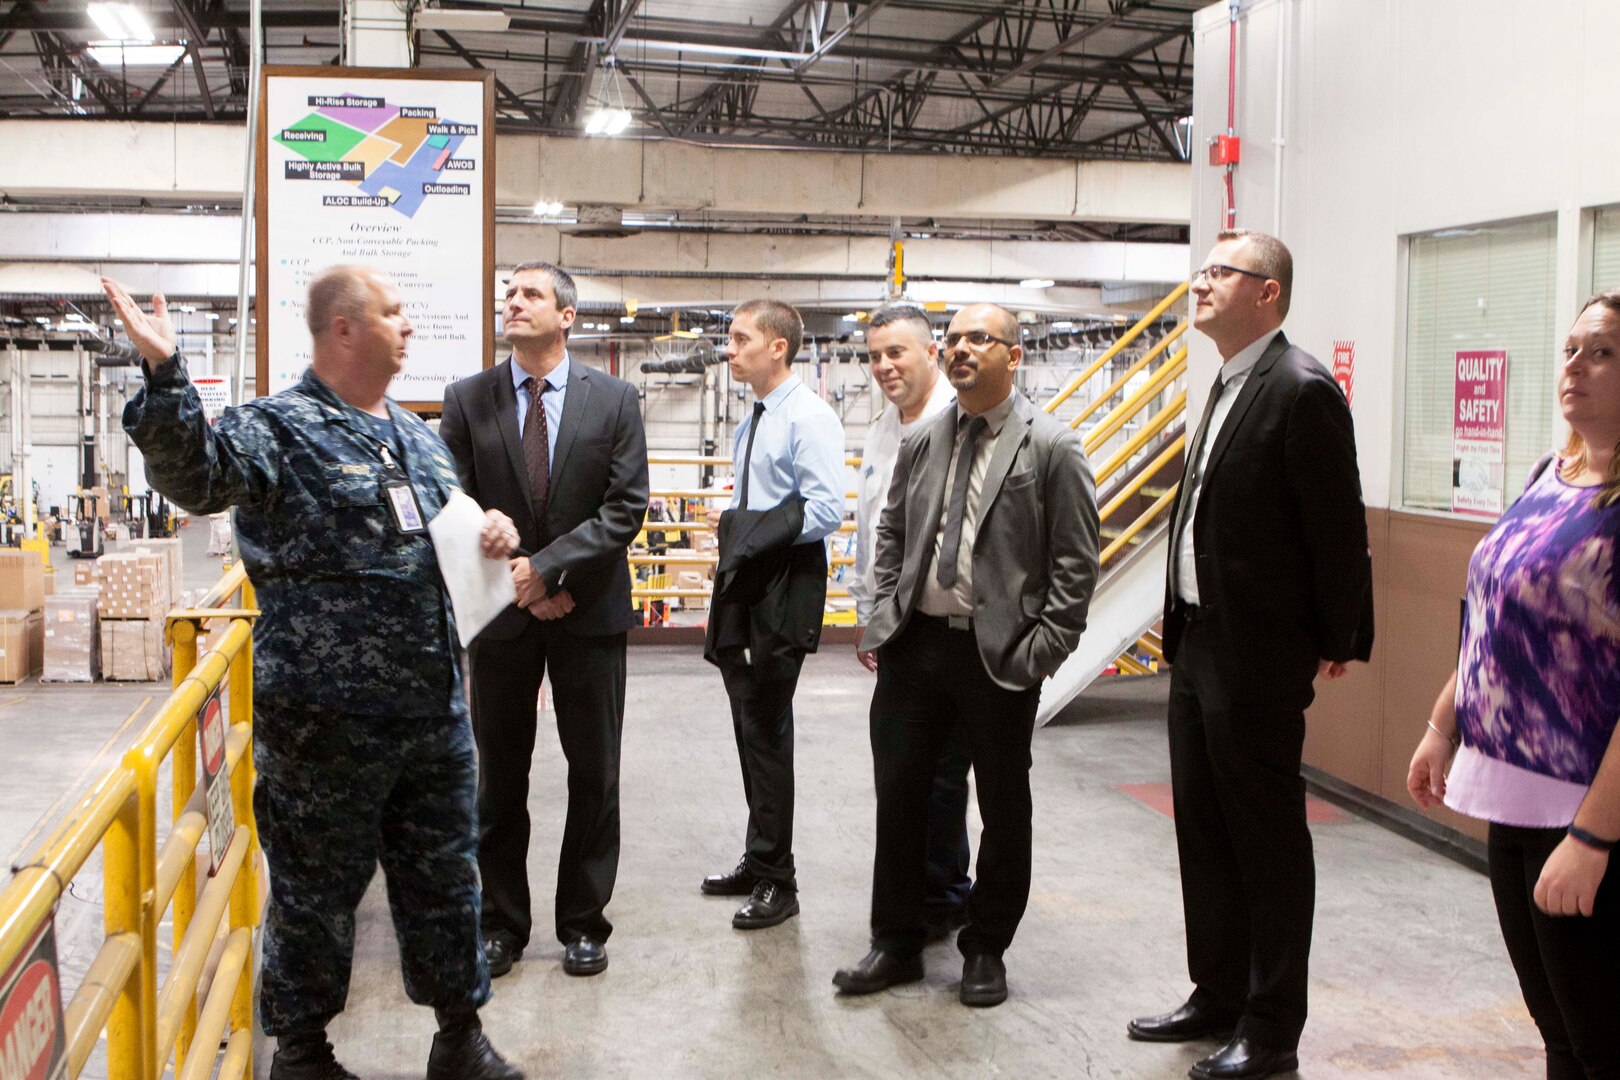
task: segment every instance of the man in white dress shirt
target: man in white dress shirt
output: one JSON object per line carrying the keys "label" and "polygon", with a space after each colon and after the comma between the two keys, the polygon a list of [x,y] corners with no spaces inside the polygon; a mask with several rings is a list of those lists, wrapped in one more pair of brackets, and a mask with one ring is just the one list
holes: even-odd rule
{"label": "man in white dress shirt", "polygon": [[[939,348],[926,312],[916,304],[895,301],[872,312],[866,335],[872,378],[890,405],[868,426],[858,485],[856,563],[848,588],[857,605],[857,656],[869,671],[877,671],[877,653],[860,649],[860,636],[871,617],[875,598],[874,567],[877,525],[887,499],[902,439],[955,401],[955,391],[939,371]],[[966,823],[971,759],[959,728],[947,742],[929,801],[926,919],[931,938],[943,938],[961,924],[964,904],[972,885],[969,875],[971,855]]]}

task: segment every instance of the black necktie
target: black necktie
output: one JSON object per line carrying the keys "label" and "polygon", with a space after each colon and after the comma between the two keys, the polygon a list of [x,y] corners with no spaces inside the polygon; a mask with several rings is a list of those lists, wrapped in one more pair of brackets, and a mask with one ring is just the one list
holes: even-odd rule
{"label": "black necktie", "polygon": [[942,589],[953,589],[957,581],[957,566],[974,452],[979,438],[989,426],[984,416],[974,416],[968,422],[963,443],[957,455],[954,477],[944,535],[937,561],[936,578]]}
{"label": "black necktie", "polygon": [[1200,424],[1190,451],[1184,476],[1185,496],[1171,551],[1170,560],[1177,578],[1176,587],[1179,593],[1179,553],[1181,546],[1181,539],[1194,507],[1194,503],[1203,479],[1203,449],[1210,436],[1210,429],[1214,413],[1224,390],[1225,380],[1219,373],[1212,386]]}
{"label": "black necktie", "polygon": [[547,417],[542,401],[544,393],[551,389],[550,382],[530,376],[527,382],[530,396],[530,403],[522,438],[523,455],[529,474],[531,498],[539,532],[544,536],[549,492],[549,433]]}
{"label": "black necktie", "polygon": [[749,476],[753,448],[761,418],[765,410],[765,404],[761,401],[756,401],[753,407],[753,412],[741,468],[739,508],[744,510],[748,509]]}

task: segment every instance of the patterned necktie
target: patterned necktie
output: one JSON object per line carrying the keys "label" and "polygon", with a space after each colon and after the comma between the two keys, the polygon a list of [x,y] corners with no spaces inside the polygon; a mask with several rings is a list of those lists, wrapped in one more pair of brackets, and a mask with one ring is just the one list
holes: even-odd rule
{"label": "patterned necktie", "polygon": [[760,421],[766,407],[762,401],[756,401],[753,407],[753,413],[741,468],[741,478],[738,508],[748,510],[749,475],[751,468],[752,451]]}
{"label": "patterned necktie", "polygon": [[548,504],[550,460],[548,419],[542,401],[544,393],[551,389],[550,382],[530,376],[526,384],[529,390],[530,403],[522,438],[523,453],[529,476],[531,498],[537,526],[543,537],[546,532],[545,524]]}
{"label": "patterned necktie", "polygon": [[951,497],[942,544],[937,559],[936,578],[941,588],[949,590],[955,587],[958,576],[957,567],[974,453],[979,439],[987,429],[988,423],[984,416],[975,416],[968,421],[962,446],[958,451]]}

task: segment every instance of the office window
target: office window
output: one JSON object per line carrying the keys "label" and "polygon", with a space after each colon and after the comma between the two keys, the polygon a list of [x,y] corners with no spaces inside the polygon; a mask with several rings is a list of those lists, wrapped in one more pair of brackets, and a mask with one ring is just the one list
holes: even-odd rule
{"label": "office window", "polygon": [[[1595,211],[1593,243],[1592,292],[1596,293],[1620,288],[1620,207],[1607,207]],[[1582,304],[1586,298],[1580,297]]]}
{"label": "office window", "polygon": [[1457,352],[1506,350],[1505,466],[1502,478],[1504,503],[1517,495],[1532,464],[1552,446],[1554,367],[1554,312],[1556,221],[1552,216],[1508,224],[1452,229],[1413,237],[1409,240],[1403,475],[1403,503],[1408,508],[1451,511]]}

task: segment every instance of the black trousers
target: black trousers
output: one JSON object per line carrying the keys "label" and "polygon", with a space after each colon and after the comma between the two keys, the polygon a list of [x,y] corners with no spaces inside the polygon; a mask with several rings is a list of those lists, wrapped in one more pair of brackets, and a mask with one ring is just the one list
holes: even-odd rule
{"label": "black trousers", "polygon": [[969,794],[969,774],[972,762],[964,726],[958,723],[948,738],[936,772],[927,808],[928,831],[925,905],[930,911],[943,913],[957,910],[965,905],[972,884],[970,876],[971,854],[966,818]]}
{"label": "black trousers", "polygon": [[1001,955],[1011,943],[1027,904],[1031,881],[1032,805],[1029,777],[1032,737],[1040,687],[1013,692],[997,685],[984,669],[972,630],[951,630],[944,620],[914,613],[902,635],[881,647],[870,720],[877,798],[877,835],[873,877],[872,934],[875,947],[915,955],[925,944],[924,902],[928,868],[929,802],[944,748],[959,727],[969,749],[984,827],[980,840],[978,876],[967,897],[966,922],[956,941],[963,955]]}
{"label": "black trousers", "polygon": [[1612,856],[1591,917],[1551,917],[1535,906],[1533,892],[1546,860],[1566,835],[1562,829],[1533,829],[1491,824],[1488,835],[1489,874],[1503,936],[1526,1003],[1546,1046],[1548,1080],[1620,1080],[1620,862]]}
{"label": "black trousers", "polygon": [[1186,928],[1188,964],[1196,1003],[1241,1020],[1240,1033],[1271,1048],[1295,1047],[1306,1020],[1308,963],[1313,921],[1315,881],[1313,847],[1305,816],[1305,787],[1300,771],[1305,726],[1304,712],[1315,694],[1308,679],[1298,686],[1267,685],[1268,673],[1257,673],[1240,686],[1231,685],[1218,671],[1207,625],[1194,619],[1188,623],[1173,667],[1168,712],[1174,810]]}
{"label": "black trousers", "polygon": [[549,664],[559,739],[567,764],[568,806],[556,877],[555,933],[564,944],[584,935],[605,941],[613,928],[603,913],[615,885],[620,845],[619,773],[626,678],[626,635],[574,636],[556,626],[530,620],[521,636],[509,641],[476,640],[470,649],[472,717],[479,753],[479,865],[483,889],[483,930],[486,937],[503,936],[520,949],[528,944],[532,928],[527,859],[530,835],[529,774],[536,739],[538,691]]}
{"label": "black trousers", "polygon": [[745,836],[745,861],[753,875],[796,889],[796,874],[792,850],[795,791],[793,701],[798,679],[797,672],[790,679],[758,680],[736,674],[726,680],[748,814]]}

